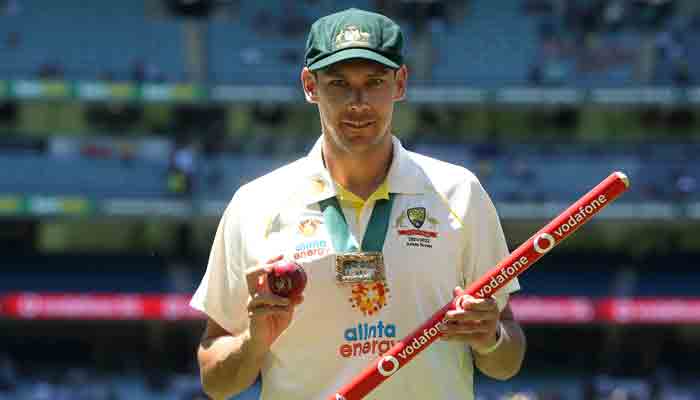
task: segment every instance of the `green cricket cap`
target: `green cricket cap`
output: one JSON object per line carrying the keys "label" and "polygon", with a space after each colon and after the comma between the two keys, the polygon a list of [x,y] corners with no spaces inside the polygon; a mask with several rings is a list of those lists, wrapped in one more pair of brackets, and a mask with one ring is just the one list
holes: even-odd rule
{"label": "green cricket cap", "polygon": [[317,20],[312,26],[307,40],[305,54],[305,66],[312,71],[318,70],[344,60],[358,58],[371,60],[382,64],[390,68],[397,69],[403,64],[403,34],[399,25],[386,16],[376,13],[353,8],[323,17]]}

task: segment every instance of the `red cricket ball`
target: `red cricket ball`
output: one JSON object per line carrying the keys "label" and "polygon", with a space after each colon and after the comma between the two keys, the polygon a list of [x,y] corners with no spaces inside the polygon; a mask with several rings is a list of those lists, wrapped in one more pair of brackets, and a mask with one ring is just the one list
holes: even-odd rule
{"label": "red cricket ball", "polygon": [[287,297],[295,297],[301,294],[305,288],[307,281],[307,277],[303,268],[298,264],[292,261],[282,260],[272,265],[272,271],[269,272],[267,277],[269,286],[272,292],[278,296]]}

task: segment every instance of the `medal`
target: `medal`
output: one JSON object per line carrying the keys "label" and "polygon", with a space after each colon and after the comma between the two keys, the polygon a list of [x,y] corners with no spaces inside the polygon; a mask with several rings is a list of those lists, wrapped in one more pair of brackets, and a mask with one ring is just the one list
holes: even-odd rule
{"label": "medal", "polygon": [[336,255],[336,281],[341,284],[370,283],[386,279],[382,252],[350,252]]}
{"label": "medal", "polygon": [[358,246],[356,241],[351,235],[341,207],[336,197],[329,198],[320,202],[320,207],[324,217],[324,221],[336,253],[335,269],[336,283],[342,285],[377,282],[386,279],[385,266],[382,251],[390,220],[391,209],[393,202],[394,194],[391,193],[388,200],[376,200],[361,246]]}

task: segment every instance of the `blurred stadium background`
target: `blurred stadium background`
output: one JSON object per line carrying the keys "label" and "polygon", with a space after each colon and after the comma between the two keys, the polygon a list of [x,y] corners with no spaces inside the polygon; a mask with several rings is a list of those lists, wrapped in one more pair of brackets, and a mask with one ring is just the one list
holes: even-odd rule
{"label": "blurred stadium background", "polygon": [[[204,321],[186,303],[201,278],[218,217],[237,186],[305,153],[320,133],[316,108],[304,103],[298,81],[306,30],[316,17],[352,6],[382,11],[400,21],[408,35],[409,101],[397,106],[395,132],[412,149],[467,166],[475,172],[496,201],[512,249],[612,170],[619,169],[631,176],[632,190],[521,278],[523,290],[513,301],[513,309],[527,331],[529,348],[523,372],[511,382],[499,382],[477,377],[478,399],[611,400],[700,399],[700,197],[700,3],[696,0],[307,0],[303,1],[177,0],[0,0],[0,399],[63,400],[108,400],[202,399],[194,354]],[[240,398],[258,398],[253,391]]]}

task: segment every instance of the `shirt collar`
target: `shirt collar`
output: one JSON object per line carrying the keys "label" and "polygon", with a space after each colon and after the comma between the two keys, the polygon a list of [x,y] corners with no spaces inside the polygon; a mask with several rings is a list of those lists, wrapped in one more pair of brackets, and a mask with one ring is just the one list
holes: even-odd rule
{"label": "shirt collar", "polygon": [[[404,148],[398,138],[392,135],[393,151],[393,159],[385,181],[387,193],[414,194],[424,194],[429,184],[425,174],[412,158],[409,151]],[[307,205],[338,195],[337,189],[331,178],[329,171],[324,166],[322,155],[323,135],[316,142],[306,158],[306,172],[303,178],[305,182],[302,189],[306,192],[304,201]]]}
{"label": "shirt collar", "polygon": [[371,202],[379,200],[384,200],[389,199],[389,190],[388,181],[385,179],[380,185],[369,197],[366,201],[340,185],[336,184],[337,197],[340,202],[348,202],[358,206],[361,206],[368,202]]}

